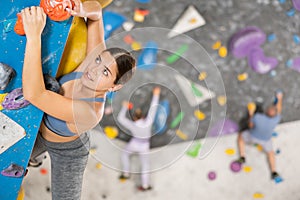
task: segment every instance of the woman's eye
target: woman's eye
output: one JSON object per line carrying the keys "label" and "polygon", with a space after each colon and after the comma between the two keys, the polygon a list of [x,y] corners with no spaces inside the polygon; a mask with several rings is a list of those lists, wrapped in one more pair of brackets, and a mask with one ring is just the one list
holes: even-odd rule
{"label": "woman's eye", "polygon": [[101,62],[101,60],[98,56],[95,60],[96,64],[100,64]]}
{"label": "woman's eye", "polygon": [[107,76],[108,76],[108,70],[104,69],[103,72],[104,75]]}

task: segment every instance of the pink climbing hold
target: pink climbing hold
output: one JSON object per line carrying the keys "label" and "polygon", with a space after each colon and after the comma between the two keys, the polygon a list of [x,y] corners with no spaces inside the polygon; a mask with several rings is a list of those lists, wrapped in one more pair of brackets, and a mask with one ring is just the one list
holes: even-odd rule
{"label": "pink climbing hold", "polygon": [[230,165],[230,169],[234,172],[236,173],[240,171],[242,167],[242,166],[239,162],[235,161],[233,161]]}
{"label": "pink climbing hold", "polygon": [[208,179],[211,180],[215,180],[216,178],[216,173],[213,171],[212,171],[208,173]]}

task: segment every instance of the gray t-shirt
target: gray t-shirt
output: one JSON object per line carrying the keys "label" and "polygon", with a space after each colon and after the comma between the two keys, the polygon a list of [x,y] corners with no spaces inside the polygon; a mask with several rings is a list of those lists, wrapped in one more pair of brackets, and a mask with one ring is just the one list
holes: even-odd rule
{"label": "gray t-shirt", "polygon": [[252,136],[258,139],[267,141],[267,140],[271,139],[273,133],[276,126],[280,121],[281,120],[281,116],[280,115],[276,115],[276,116],[271,118],[264,114],[258,113],[254,115],[254,116],[252,119],[254,126],[250,131]]}

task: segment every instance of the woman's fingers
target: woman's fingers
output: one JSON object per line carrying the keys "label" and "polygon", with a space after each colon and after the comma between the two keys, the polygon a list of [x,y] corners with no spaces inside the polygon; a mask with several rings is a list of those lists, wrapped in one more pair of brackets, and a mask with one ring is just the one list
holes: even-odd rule
{"label": "woman's fingers", "polygon": [[27,36],[27,38],[29,37],[33,37],[40,36],[45,26],[46,22],[46,15],[41,7],[35,6],[31,6],[33,7],[23,9],[21,12],[21,15],[23,23],[24,30]]}
{"label": "woman's fingers", "polygon": [[37,11],[37,7],[35,6],[31,6],[29,11],[31,15],[36,15]]}
{"label": "woman's fingers", "polygon": [[[72,1],[74,4],[73,10],[80,10],[80,6],[81,2],[80,0],[72,0]],[[71,9],[72,9],[72,8],[71,7]]]}
{"label": "woman's fingers", "polygon": [[37,7],[36,11],[38,16],[42,18],[44,22],[46,19],[46,15],[44,11],[41,7]]}

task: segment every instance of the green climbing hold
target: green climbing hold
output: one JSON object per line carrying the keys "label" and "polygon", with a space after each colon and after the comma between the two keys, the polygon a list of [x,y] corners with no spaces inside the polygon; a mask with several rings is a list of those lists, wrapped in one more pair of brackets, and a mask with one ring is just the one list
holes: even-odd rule
{"label": "green climbing hold", "polygon": [[196,88],[195,83],[191,83],[193,94],[198,97],[202,97],[203,95],[203,93],[197,89],[197,86]]}
{"label": "green climbing hold", "polygon": [[184,113],[182,112],[180,112],[171,123],[170,128],[175,128],[182,120],[184,116]]}
{"label": "green climbing hold", "polygon": [[201,143],[199,142],[195,143],[186,153],[188,155],[194,158],[196,158],[198,156],[200,148],[201,148]]}
{"label": "green climbing hold", "polygon": [[184,44],[186,45],[183,45],[172,55],[168,57],[167,56],[166,62],[169,64],[171,64],[175,62],[180,58],[182,54],[188,50],[188,45]]}

